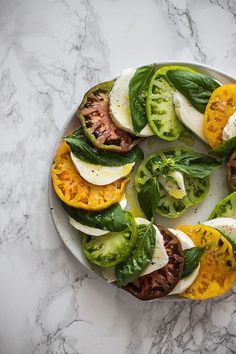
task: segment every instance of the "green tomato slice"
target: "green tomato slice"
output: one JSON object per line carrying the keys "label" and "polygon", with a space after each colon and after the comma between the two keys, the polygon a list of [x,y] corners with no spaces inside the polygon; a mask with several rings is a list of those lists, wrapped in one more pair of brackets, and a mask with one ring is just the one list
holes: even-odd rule
{"label": "green tomato slice", "polygon": [[[135,185],[138,193],[141,190],[143,185],[151,178],[157,178],[159,185],[160,197],[156,205],[155,211],[160,215],[171,218],[176,218],[182,215],[186,210],[188,208],[202,201],[209,191],[209,177],[201,178],[190,176],[184,173],[184,182],[186,194],[182,199],[176,199],[175,197],[171,196],[158,179],[162,174],[168,175],[168,171],[171,171],[171,166],[174,165],[173,158],[177,152],[177,150],[173,148],[161,151],[159,153],[151,155],[142,162],[137,171],[135,178]],[[186,149],[182,149],[183,153]]]}
{"label": "green tomato slice", "polygon": [[209,217],[209,220],[221,217],[225,217],[234,218],[236,219],[236,192],[233,192],[220,201],[218,203],[215,207],[211,213]]}
{"label": "green tomato slice", "polygon": [[153,77],[149,85],[146,102],[146,111],[149,124],[155,134],[161,138],[165,140],[172,141],[177,139],[184,130],[183,126],[176,115],[173,100],[173,96],[175,89],[170,83],[167,78],[166,72],[172,70],[180,70],[194,72],[193,70],[187,67],[177,66],[166,66],[168,67],[163,67],[157,70]]}
{"label": "green tomato slice", "polygon": [[114,266],[124,261],[128,257],[132,250],[136,242],[137,238],[137,230],[135,220],[133,216],[129,213],[127,213],[127,228],[122,231],[118,232],[111,232],[105,235],[101,236],[93,236],[83,235],[83,249],[86,256],[91,262],[95,264],[105,268]]}

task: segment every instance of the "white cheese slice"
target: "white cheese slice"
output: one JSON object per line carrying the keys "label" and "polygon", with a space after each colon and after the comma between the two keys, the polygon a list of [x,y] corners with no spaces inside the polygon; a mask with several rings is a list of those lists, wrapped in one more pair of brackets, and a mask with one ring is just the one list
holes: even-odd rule
{"label": "white cheese slice", "polygon": [[115,266],[113,267],[107,268],[103,268],[101,272],[102,272],[103,277],[106,279],[107,283],[111,283],[116,281],[117,277],[116,279],[116,270]]}
{"label": "white cheese slice", "polygon": [[231,218],[227,218],[221,217],[223,218],[218,218],[206,221],[204,224],[211,227],[216,229],[224,235],[228,236],[230,239],[236,243],[236,219]]}
{"label": "white cheese slice", "polygon": [[195,109],[187,99],[181,93],[177,92],[175,92],[173,96],[173,100],[176,114],[180,121],[190,130],[195,134],[202,140],[207,144],[209,144],[206,137],[205,138],[204,129],[204,115]]}
{"label": "white cheese slice", "polygon": [[229,118],[223,130],[222,135],[222,140],[225,141],[226,141],[236,136],[236,112],[234,112]]}
{"label": "white cheese slice", "polygon": [[125,196],[124,196],[120,202],[119,203],[122,209],[124,210],[126,208],[127,204],[127,200]]}
{"label": "white cheese slice", "polygon": [[[189,275],[183,278],[179,281],[175,287],[168,295],[170,295],[179,294],[183,292],[191,286],[197,277],[199,273],[200,267],[200,263],[197,268]],[[195,246],[193,242],[189,236],[188,236],[183,232],[179,230],[171,229],[169,229],[178,239],[180,242],[183,249],[183,250],[191,248]]]}
{"label": "white cheese slice", "polygon": [[193,248],[191,247],[195,247],[195,245],[191,238],[185,233],[183,231],[170,228],[169,227],[169,231],[175,235],[178,239],[181,244],[183,250]]}
{"label": "white cheese slice", "polygon": [[[121,75],[117,78],[115,82],[112,90],[110,94],[110,111],[111,117],[115,124],[120,128],[134,134],[134,130],[132,120],[129,98],[129,83],[137,70],[133,68],[129,68],[123,71],[122,71]],[[148,124],[147,124],[138,135],[138,136],[142,137],[146,137],[154,135],[154,134]]]}
{"label": "white cheese slice", "polygon": [[164,176],[159,176],[158,179],[159,181],[169,194],[171,196],[172,196],[177,199],[183,199],[186,195],[186,193],[184,181],[184,177],[182,173],[178,171],[173,171],[168,174],[168,176],[162,175]]}
{"label": "white cheese slice", "polygon": [[100,229],[84,225],[74,219],[70,217],[69,216],[69,221],[72,226],[81,232],[87,234],[87,235],[96,236],[101,236],[106,234],[110,232]]}
{"label": "white cheese slice", "polygon": [[99,165],[91,164],[81,160],[77,157],[71,152],[70,155],[73,163],[76,169],[79,173],[86,181],[95,185],[100,185],[98,186],[106,185],[112,183],[117,180],[128,175],[132,170],[132,169],[135,164],[135,162],[127,164],[120,166],[115,166],[115,167]]}
{"label": "white cheese slice", "polygon": [[154,135],[154,134],[149,125],[147,124],[137,135],[141,137],[149,137]]}

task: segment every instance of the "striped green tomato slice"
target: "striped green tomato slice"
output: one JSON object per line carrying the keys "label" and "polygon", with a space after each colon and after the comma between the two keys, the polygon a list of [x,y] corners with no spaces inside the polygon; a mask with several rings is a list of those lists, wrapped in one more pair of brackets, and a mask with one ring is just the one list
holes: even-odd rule
{"label": "striped green tomato slice", "polygon": [[165,73],[170,70],[181,70],[195,72],[191,69],[186,67],[178,66],[166,66],[168,67],[163,67],[157,70],[152,79],[149,86],[147,94],[146,105],[146,111],[149,124],[155,134],[161,138],[165,140],[172,141],[178,139],[184,128],[182,124],[178,119],[175,110],[173,102],[173,96],[175,89],[169,82]]}

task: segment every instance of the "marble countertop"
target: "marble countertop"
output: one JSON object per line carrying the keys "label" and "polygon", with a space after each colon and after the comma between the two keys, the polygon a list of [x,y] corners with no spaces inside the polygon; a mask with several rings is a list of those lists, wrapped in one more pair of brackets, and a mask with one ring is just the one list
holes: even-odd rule
{"label": "marble countertop", "polygon": [[82,267],[60,241],[49,214],[47,189],[50,158],[60,131],[69,114],[76,108],[85,90],[97,82],[112,78],[124,68],[165,60],[190,60],[212,65],[236,77],[236,0],[79,0],[43,0],[39,1],[1,0],[0,5],[0,134],[1,138],[0,159],[1,172],[0,177],[0,284],[0,354],[101,354],[212,353],[222,354],[236,353],[236,303],[235,292],[229,293],[224,299],[202,302],[165,302],[143,303],[106,284]]}

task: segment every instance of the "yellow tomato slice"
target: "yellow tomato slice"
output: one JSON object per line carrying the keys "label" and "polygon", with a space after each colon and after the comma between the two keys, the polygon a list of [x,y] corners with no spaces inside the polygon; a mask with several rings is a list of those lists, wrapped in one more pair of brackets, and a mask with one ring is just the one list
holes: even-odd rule
{"label": "yellow tomato slice", "polygon": [[184,297],[199,300],[207,299],[224,294],[230,290],[236,278],[236,260],[235,260],[232,247],[228,240],[218,231],[210,227],[203,225],[189,226],[191,225],[178,226],[178,229],[186,233],[193,241],[195,246],[206,248],[201,258],[199,275],[191,286],[186,291],[181,294]]}
{"label": "yellow tomato slice", "polygon": [[207,105],[204,116],[204,132],[207,139],[209,143],[212,147],[216,147],[222,143],[222,133],[225,126],[230,116],[235,112],[236,108],[236,85],[230,84],[232,85],[224,85],[216,89],[212,94]]}
{"label": "yellow tomato slice", "polygon": [[94,211],[104,209],[120,201],[124,194],[126,186],[130,180],[130,176],[125,177],[105,186],[97,186],[88,182],[81,177],[75,168],[71,159],[69,146],[64,141],[59,147],[56,153],[52,167],[52,177],[54,188],[57,194],[62,201],[71,206],[77,208]]}

